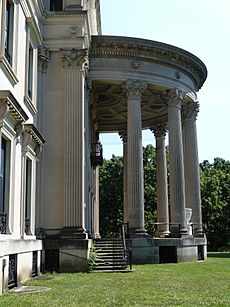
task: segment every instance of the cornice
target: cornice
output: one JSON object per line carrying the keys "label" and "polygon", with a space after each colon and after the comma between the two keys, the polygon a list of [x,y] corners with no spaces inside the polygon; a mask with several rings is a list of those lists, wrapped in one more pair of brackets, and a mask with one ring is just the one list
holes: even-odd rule
{"label": "cornice", "polygon": [[45,140],[44,139],[37,129],[33,124],[24,124],[24,131],[32,135],[32,138],[35,144],[37,145],[41,145],[45,143]]}
{"label": "cornice", "polygon": [[27,148],[30,143],[31,145],[31,140],[35,145],[34,149],[36,156],[37,157],[38,157],[42,150],[42,147],[45,142],[44,138],[41,135],[38,131],[36,127],[32,124],[24,124],[24,133],[25,133],[23,150],[24,154],[27,152]]}
{"label": "cornice", "polygon": [[0,102],[5,104],[8,106],[9,110],[9,112],[12,116],[17,122],[26,122],[28,119],[28,117],[26,113],[22,108],[13,95],[10,91],[0,91]]}
{"label": "cornice", "polygon": [[134,58],[142,60],[151,62],[158,63],[175,67],[188,74],[195,82],[197,91],[201,88],[207,77],[207,69],[203,62],[199,58],[192,54],[184,50],[174,46],[159,42],[136,38],[115,36],[92,36],[92,39],[90,51],[90,57],[113,57]]}

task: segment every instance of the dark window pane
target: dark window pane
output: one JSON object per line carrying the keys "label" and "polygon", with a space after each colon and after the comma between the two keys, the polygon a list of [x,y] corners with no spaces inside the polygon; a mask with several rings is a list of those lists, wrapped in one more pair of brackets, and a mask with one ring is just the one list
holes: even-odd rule
{"label": "dark window pane", "polygon": [[50,0],[50,11],[61,11],[62,9],[62,0]]}
{"label": "dark window pane", "polygon": [[1,156],[0,173],[0,211],[3,212],[4,212],[5,207],[4,209],[5,191],[5,185],[6,177],[5,179],[6,163],[6,140],[2,138],[1,145]]}

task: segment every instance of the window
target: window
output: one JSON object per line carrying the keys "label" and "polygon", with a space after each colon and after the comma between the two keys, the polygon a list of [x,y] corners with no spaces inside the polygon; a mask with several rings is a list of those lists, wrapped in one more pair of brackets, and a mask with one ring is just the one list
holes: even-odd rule
{"label": "window", "polygon": [[33,83],[33,61],[34,63],[33,54],[33,49],[30,43],[29,47],[28,58],[28,97],[29,95],[30,99],[32,99]]}
{"label": "window", "polygon": [[14,12],[14,8],[13,3],[12,3],[8,0],[6,2],[5,25],[5,37],[4,35],[5,43],[4,45],[5,49],[5,56],[9,63],[10,64],[12,65],[12,60],[13,42],[13,26]]}
{"label": "window", "polygon": [[50,11],[61,11],[62,9],[62,0],[50,0]]}
{"label": "window", "polygon": [[7,193],[8,189],[8,183],[7,178],[9,181],[9,176],[6,175],[9,174],[9,154],[10,156],[9,148],[10,144],[9,143],[6,139],[2,138],[1,141],[1,155],[0,162],[1,160],[0,169],[0,233],[5,234],[6,234],[7,230],[7,205],[8,197]]}
{"label": "window", "polygon": [[25,232],[27,235],[30,234],[30,222],[31,202],[31,191],[32,173],[32,162],[27,156],[26,163],[26,177],[25,200]]}

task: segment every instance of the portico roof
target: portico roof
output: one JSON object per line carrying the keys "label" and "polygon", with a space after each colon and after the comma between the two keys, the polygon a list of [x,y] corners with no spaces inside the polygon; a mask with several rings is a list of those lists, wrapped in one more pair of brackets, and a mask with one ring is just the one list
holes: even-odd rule
{"label": "portico roof", "polygon": [[99,131],[118,131],[126,129],[126,121],[127,115],[126,98],[121,89],[121,84],[126,80],[136,80],[147,83],[147,89],[142,97],[141,110],[142,108],[142,124],[143,130],[161,122],[167,122],[167,108],[161,97],[162,93],[171,88],[175,88],[186,92],[189,99],[196,100],[196,92],[201,88],[207,77],[207,69],[203,62],[198,58],[192,54],[182,49],[166,44],[154,41],[136,38],[115,36],[93,36],[90,51],[90,66],[88,78],[92,85],[92,108],[97,118]]}

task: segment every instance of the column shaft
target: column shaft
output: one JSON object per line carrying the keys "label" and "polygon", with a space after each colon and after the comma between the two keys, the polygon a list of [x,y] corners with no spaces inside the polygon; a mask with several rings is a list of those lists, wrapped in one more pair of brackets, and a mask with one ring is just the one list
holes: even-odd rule
{"label": "column shaft", "polygon": [[184,119],[183,130],[184,160],[185,182],[185,189],[186,207],[192,209],[192,218],[191,220],[194,225],[194,236],[198,236],[203,234],[202,225],[201,203],[200,186],[199,162],[198,153],[197,139],[196,118],[198,111],[198,104],[190,102],[186,104],[184,108]]}
{"label": "column shaft", "polygon": [[170,191],[170,199],[171,223],[173,223],[171,229],[172,235],[178,233],[178,225],[180,225],[180,230],[181,234],[187,234],[187,227],[185,221],[185,194],[184,171],[183,155],[182,138],[181,115],[181,105],[182,99],[178,91],[173,90],[168,92],[167,102],[168,104],[168,118],[169,140],[169,153]]}
{"label": "column shaft", "polygon": [[128,215],[129,229],[131,233],[138,234],[145,233],[144,224],[144,193],[143,170],[143,162],[142,139],[142,132],[141,109],[141,95],[146,87],[146,85],[135,81],[127,81],[123,86],[128,96],[127,103],[128,110],[127,111],[127,175],[128,209]]}
{"label": "column shaft", "polygon": [[159,125],[153,130],[156,138],[156,172],[157,194],[157,222],[160,223],[157,227],[157,235],[164,236],[169,234],[169,223],[168,200],[167,167],[166,163],[165,142],[165,135],[166,131],[164,125]]}

